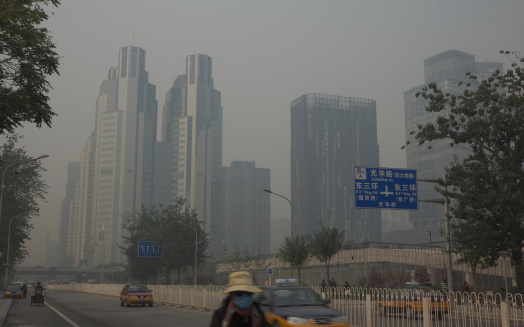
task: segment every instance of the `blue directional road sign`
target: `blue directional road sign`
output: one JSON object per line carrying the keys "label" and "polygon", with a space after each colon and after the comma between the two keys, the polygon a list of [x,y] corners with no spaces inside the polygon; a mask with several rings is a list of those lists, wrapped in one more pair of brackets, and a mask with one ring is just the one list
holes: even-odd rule
{"label": "blue directional road sign", "polygon": [[143,241],[139,241],[138,244],[138,257],[162,257],[162,246],[163,248],[162,242]]}
{"label": "blue directional road sign", "polygon": [[270,267],[267,271],[268,276],[269,275],[272,275],[273,273],[273,271]]}
{"label": "blue directional road sign", "polygon": [[371,167],[354,167],[355,197],[355,208],[401,209],[418,210],[417,175],[416,170],[391,168]]}

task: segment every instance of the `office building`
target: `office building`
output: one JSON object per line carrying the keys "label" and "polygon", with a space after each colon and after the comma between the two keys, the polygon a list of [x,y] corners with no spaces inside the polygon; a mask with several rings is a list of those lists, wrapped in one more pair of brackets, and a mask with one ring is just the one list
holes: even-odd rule
{"label": "office building", "polygon": [[[406,147],[407,155],[407,168],[416,169],[418,178],[441,178],[445,171],[444,169],[452,161],[454,156],[460,159],[466,158],[467,152],[467,146],[459,146],[451,147],[448,140],[436,140],[431,143],[431,148],[428,148],[428,144],[420,146],[410,133],[417,130],[417,126],[432,122],[441,114],[425,112],[428,102],[420,96],[416,98],[416,94],[426,85],[433,82],[445,93],[458,94],[466,88],[458,83],[462,81],[469,82],[466,72],[476,76],[481,80],[490,76],[497,70],[502,71],[502,63],[490,62],[475,62],[475,56],[456,50],[449,50],[424,60],[424,68],[425,84],[412,88],[404,93],[406,140],[410,140],[412,144]],[[413,225],[414,232],[410,232],[413,238],[418,240],[427,239],[427,233],[431,232],[433,241],[443,240],[439,231],[445,227],[444,212],[443,205],[419,202],[419,210],[410,212],[410,220]],[[433,199],[442,197],[435,189],[435,184],[427,182],[418,182],[418,199]]]}
{"label": "office building", "polygon": [[145,69],[146,51],[137,47],[129,46],[120,49],[118,67],[110,67],[107,79],[101,84],[96,105],[96,122],[92,148],[93,153],[93,174],[92,179],[93,195],[91,219],[91,229],[88,233],[90,239],[86,240],[93,253],[93,265],[124,262],[125,258],[118,247],[125,232],[122,228],[122,214],[152,204],[153,190],[153,170],[154,150],[156,139],[157,111],[156,87],[148,82],[148,73]]}
{"label": "office building", "polygon": [[204,54],[189,55],[186,60],[186,74],[177,76],[166,96],[166,102],[163,109],[162,142],[166,142],[168,154],[169,198],[172,203],[179,197],[185,198],[187,207],[196,210],[202,228],[209,234],[208,254],[220,255],[222,244],[221,194],[222,162],[222,116],[221,93],[214,88],[214,82],[212,76],[212,58]]}
{"label": "office building", "polygon": [[296,234],[314,234],[320,227],[319,222],[328,227],[336,226],[344,232],[346,242],[381,241],[381,222],[380,209],[354,209],[354,191],[353,166],[379,166],[379,149],[377,141],[376,101],[368,99],[321,94],[306,94],[291,102],[291,192],[292,212],[291,233]]}
{"label": "office building", "polygon": [[76,188],[79,181],[80,165],[78,162],[69,162],[68,165],[67,170],[66,193],[61,205],[60,216],[58,248],[59,252],[57,256],[60,265],[69,267],[73,266],[75,259],[74,255],[75,251],[76,234],[78,227],[78,222],[76,212]]}
{"label": "office building", "polygon": [[230,253],[236,249],[242,251],[247,250],[251,256],[255,256],[260,253],[265,254],[270,254],[270,194],[263,191],[264,188],[270,188],[270,170],[263,168],[256,168],[254,162],[233,161],[231,167],[223,167],[223,221],[224,241],[227,248]]}

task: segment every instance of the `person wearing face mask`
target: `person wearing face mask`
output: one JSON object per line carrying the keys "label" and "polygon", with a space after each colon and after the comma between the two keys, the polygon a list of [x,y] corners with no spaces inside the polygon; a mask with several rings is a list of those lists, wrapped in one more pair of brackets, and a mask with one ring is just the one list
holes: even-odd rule
{"label": "person wearing face mask", "polygon": [[222,301],[222,306],[214,311],[211,322],[210,327],[268,327],[270,326],[265,317],[263,312],[257,303],[253,301],[252,293],[257,293],[263,291],[254,285],[252,274],[246,271],[238,271],[230,274],[228,280],[228,286],[224,293],[229,295]]}

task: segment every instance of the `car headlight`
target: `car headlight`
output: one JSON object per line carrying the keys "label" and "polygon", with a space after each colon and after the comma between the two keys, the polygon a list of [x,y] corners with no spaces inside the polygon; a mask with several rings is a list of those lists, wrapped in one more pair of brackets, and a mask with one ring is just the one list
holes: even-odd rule
{"label": "car headlight", "polygon": [[345,315],[341,315],[343,316],[340,316],[333,318],[333,322],[336,323],[347,323],[348,321],[346,316]]}
{"label": "car headlight", "polygon": [[305,325],[309,324],[309,321],[307,319],[298,317],[288,317],[287,320],[288,324],[295,325]]}

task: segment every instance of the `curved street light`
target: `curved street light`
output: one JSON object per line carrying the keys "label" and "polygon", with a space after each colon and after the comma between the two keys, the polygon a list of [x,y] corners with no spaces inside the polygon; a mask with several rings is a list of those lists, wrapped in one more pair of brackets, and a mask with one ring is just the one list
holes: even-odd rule
{"label": "curved street light", "polygon": [[17,218],[24,216],[25,216],[29,213],[23,213],[25,214],[20,214],[13,217],[9,220],[8,229],[8,235],[7,248],[6,267],[5,272],[6,288],[8,284],[9,286],[9,266],[10,246],[10,240],[11,226],[11,222]]}
{"label": "curved street light", "polygon": [[288,201],[288,202],[290,206],[290,232],[292,235],[292,227],[291,229],[292,221],[292,204],[290,200],[286,197],[277,193],[274,192],[269,189],[265,188],[263,188],[263,191],[267,193],[273,194],[282,198]]}
{"label": "curved street light", "polygon": [[197,277],[197,255],[198,237],[197,229],[189,225],[183,223],[179,221],[176,222],[192,229],[195,231],[195,256],[194,261],[195,259],[194,270],[194,288],[196,291]]}
{"label": "curved street light", "polygon": [[45,154],[39,156],[35,158],[30,159],[16,162],[8,162],[9,166],[8,164],[3,170],[1,179],[0,184],[0,225],[1,227],[2,209],[3,191],[5,187],[4,183],[4,179],[5,173],[9,168],[16,165],[15,172],[16,173],[20,172],[19,171],[19,166],[25,163],[36,161],[42,159],[49,157],[49,155]]}

